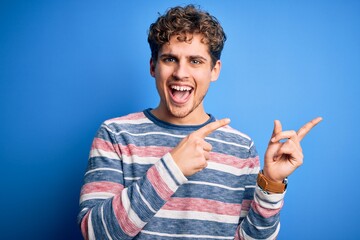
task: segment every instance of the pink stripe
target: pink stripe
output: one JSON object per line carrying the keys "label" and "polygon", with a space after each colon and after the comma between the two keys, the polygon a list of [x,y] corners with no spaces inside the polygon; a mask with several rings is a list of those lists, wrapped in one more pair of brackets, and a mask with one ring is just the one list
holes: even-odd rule
{"label": "pink stripe", "polygon": [[232,156],[226,155],[219,153],[214,152],[210,152],[210,159],[209,161],[227,165],[232,166],[239,169],[248,168],[254,168],[260,166],[259,157],[243,159]]}
{"label": "pink stripe", "polygon": [[195,211],[204,212],[234,216],[239,216],[241,209],[241,204],[226,203],[213,200],[193,198],[171,198],[161,209],[180,211]]}
{"label": "pink stripe", "polygon": [[81,231],[83,236],[85,240],[88,240],[88,219],[91,211],[88,211],[84,217],[83,218],[81,224]]}
{"label": "pink stripe", "polygon": [[116,194],[118,194],[123,190],[124,186],[118,183],[102,181],[98,181],[100,182],[94,182],[88,183],[83,186],[81,190],[81,195],[90,193],[99,192],[106,192]]}
{"label": "pink stripe", "polygon": [[[124,207],[120,198],[120,195],[116,195],[113,199],[112,204],[115,215],[121,228],[126,234],[130,236],[134,236],[138,234],[138,233],[141,229],[139,228],[129,219],[128,214]],[[126,206],[129,207],[131,206]]]}
{"label": "pink stripe", "polygon": [[148,146],[143,147],[136,146],[132,144],[126,145],[128,146],[119,145],[120,150],[121,148],[121,153],[125,155],[130,156],[135,155],[141,157],[157,157],[159,158],[163,156],[171,150],[173,148],[168,147],[164,147]]}
{"label": "pink stripe", "polygon": [[[141,157],[159,157],[157,158],[163,157],[166,153],[170,152],[172,148],[168,147],[147,146],[145,147],[141,146],[137,146],[130,144],[126,146],[118,145],[121,150],[121,153],[127,156],[135,155]],[[210,152],[210,159],[209,161],[227,165],[235,167],[240,169],[247,168],[253,168],[258,167],[260,163],[259,161],[259,157],[244,159],[239,158],[214,152]]]}
{"label": "pink stripe", "polygon": [[111,152],[114,152],[114,148],[111,142],[109,142],[99,138],[94,138],[91,148],[92,150],[94,149],[98,149]]}
{"label": "pink stripe", "polygon": [[164,200],[168,200],[173,193],[173,192],[167,185],[163,180],[160,175],[158,171],[156,170],[155,166],[154,166],[150,168],[147,173],[147,177],[150,182],[159,196]]}
{"label": "pink stripe", "polygon": [[268,218],[273,216],[280,212],[281,208],[282,208],[283,202],[282,203],[280,208],[276,209],[269,209],[261,207],[261,206],[254,201],[253,201],[251,205],[253,210],[258,214],[265,218]]}
{"label": "pink stripe", "polygon": [[242,208],[241,209],[245,211],[249,211],[250,209],[250,205],[251,207],[252,200],[243,200],[242,203]]}

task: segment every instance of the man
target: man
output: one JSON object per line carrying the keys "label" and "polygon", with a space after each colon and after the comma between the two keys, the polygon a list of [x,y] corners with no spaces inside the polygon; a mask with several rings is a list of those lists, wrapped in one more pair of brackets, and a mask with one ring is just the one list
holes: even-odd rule
{"label": "man", "polygon": [[226,38],[223,30],[216,18],[190,5],[185,7],[176,7],[169,10],[150,26],[148,41],[151,49],[150,72],[155,79],[160,102],[156,108],[105,121],[100,128],[93,142],[83,186],[81,192],[79,222],[84,239],[275,239],[279,231],[279,213],[282,206],[286,184],[286,178],[301,164],[303,158],[300,141],[322,118],[317,118],[305,125],[298,131],[282,131],[280,121],[275,121],[274,130],[265,157],[264,170],[260,171],[259,158],[252,140],[246,135],[228,126],[229,119],[217,120],[204,109],[203,100],[211,82],[216,81],[220,73],[221,67],[220,55]]}

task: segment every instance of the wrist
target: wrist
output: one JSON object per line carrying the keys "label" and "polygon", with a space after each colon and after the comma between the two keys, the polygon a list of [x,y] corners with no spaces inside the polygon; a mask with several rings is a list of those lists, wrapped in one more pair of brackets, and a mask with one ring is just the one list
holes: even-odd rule
{"label": "wrist", "polygon": [[271,177],[274,174],[270,174],[267,172],[269,172],[265,166],[260,172],[269,180],[273,182],[282,183],[284,179],[283,178],[279,179]]}
{"label": "wrist", "polygon": [[284,193],[287,187],[287,178],[286,178],[282,181],[275,181],[271,179],[268,178],[263,172],[264,171],[260,171],[257,178],[257,184],[263,191],[271,193]]}

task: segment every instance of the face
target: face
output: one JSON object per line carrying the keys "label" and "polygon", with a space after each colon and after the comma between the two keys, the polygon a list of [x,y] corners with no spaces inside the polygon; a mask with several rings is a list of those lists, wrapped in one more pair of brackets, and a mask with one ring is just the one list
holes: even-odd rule
{"label": "face", "polygon": [[159,106],[153,110],[153,114],[162,120],[176,124],[200,124],[205,122],[208,118],[203,106],[203,100],[212,81],[216,81],[220,73],[221,63],[219,60],[212,66],[210,53],[207,45],[201,42],[202,35],[198,34],[194,34],[191,42],[182,42],[177,40],[175,36],[171,37],[169,43],[163,45],[158,54],[157,62],[150,61],[150,72],[156,81],[156,85],[160,98]]}

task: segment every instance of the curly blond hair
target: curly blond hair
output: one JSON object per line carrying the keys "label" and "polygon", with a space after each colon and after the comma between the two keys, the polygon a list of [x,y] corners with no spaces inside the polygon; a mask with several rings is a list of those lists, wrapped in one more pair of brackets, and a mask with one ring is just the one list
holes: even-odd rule
{"label": "curly blond hair", "polygon": [[155,23],[151,23],[148,33],[148,42],[150,46],[152,60],[156,63],[159,51],[163,44],[168,43],[171,37],[177,35],[177,39],[180,41],[191,42],[193,34],[202,34],[203,36],[202,42],[208,45],[212,61],[212,66],[219,60],[226,40],[226,36],[224,31],[218,20],[207,12],[203,11],[193,5],[188,5],[184,7],[179,6],[171,8],[163,15],[159,16]]}

